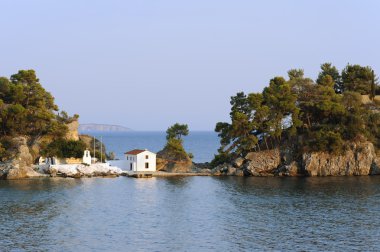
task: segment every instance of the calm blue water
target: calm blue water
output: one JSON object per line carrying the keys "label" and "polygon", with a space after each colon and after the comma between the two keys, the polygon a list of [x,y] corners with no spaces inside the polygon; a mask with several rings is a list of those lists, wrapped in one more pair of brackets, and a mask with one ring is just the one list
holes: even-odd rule
{"label": "calm blue water", "polygon": [[380,177],[365,177],[343,178],[284,178],[188,177],[139,179],[121,177],[114,179],[91,178],[87,179],[50,179],[15,181],[0,181],[0,251],[177,251],[380,251]]}
{"label": "calm blue water", "polygon": [[[150,151],[157,152],[163,149],[166,142],[166,132],[137,132],[112,133],[96,132],[85,133],[88,134],[93,135],[100,139],[101,136],[108,152],[113,151],[119,159],[125,158],[124,157],[123,153],[132,149],[149,149]],[[193,153],[194,157],[193,162],[208,162],[212,160],[217,151],[220,146],[219,140],[215,132],[206,132],[196,131],[190,133],[188,136],[184,137],[184,146],[187,152]]]}
{"label": "calm blue water", "polygon": [[[0,181],[0,251],[183,251],[380,251],[380,176],[370,177],[357,177],[296,178],[210,177],[186,177],[139,179],[122,177],[113,179],[99,178],[71,179],[44,179],[13,181]],[[165,134],[158,132],[133,132],[129,133],[103,135],[103,139],[109,151],[115,151],[121,158],[124,151],[135,148],[148,148],[154,151],[160,150],[165,142]],[[185,147],[195,155],[196,161],[201,162],[210,160],[218,147],[218,140],[215,134],[210,132],[195,132],[185,139]]]}

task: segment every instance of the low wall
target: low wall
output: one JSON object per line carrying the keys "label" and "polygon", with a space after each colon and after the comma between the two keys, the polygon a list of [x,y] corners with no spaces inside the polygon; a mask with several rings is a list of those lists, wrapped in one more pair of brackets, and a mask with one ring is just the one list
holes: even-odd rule
{"label": "low wall", "polygon": [[129,168],[126,160],[109,160],[107,161],[110,165],[111,166],[117,167],[123,170],[129,170]]}
{"label": "low wall", "polygon": [[57,162],[57,164],[82,164],[83,162],[82,158],[61,158],[56,160]]}

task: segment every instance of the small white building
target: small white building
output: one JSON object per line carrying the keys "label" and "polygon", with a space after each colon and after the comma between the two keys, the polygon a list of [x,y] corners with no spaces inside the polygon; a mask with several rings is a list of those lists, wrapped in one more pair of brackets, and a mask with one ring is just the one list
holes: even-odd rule
{"label": "small white building", "polygon": [[142,172],[146,171],[153,172],[151,171],[156,171],[156,154],[147,150],[143,150],[135,149],[136,150],[132,150],[125,153],[126,160],[126,167],[127,171]]}
{"label": "small white building", "polygon": [[83,163],[89,165],[91,165],[91,157],[90,152],[89,150],[85,150],[84,152],[83,159]]}

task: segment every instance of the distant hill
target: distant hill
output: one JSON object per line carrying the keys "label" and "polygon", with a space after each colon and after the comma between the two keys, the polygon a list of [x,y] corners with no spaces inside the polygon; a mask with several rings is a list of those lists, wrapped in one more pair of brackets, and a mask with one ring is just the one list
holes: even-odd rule
{"label": "distant hill", "polygon": [[123,126],[117,125],[99,124],[80,124],[78,129],[80,133],[81,132],[97,131],[110,132],[124,132],[131,131],[131,129]]}

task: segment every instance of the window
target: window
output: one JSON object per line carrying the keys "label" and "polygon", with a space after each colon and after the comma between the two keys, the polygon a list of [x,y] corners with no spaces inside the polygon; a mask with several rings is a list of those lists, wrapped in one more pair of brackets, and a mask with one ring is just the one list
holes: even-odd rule
{"label": "window", "polygon": [[145,168],[148,169],[149,167],[149,163],[147,161],[145,164]]}
{"label": "window", "polygon": [[130,165],[130,170],[132,170],[132,166],[133,167],[131,162]]}
{"label": "window", "polygon": [[147,155],[146,154],[145,159],[149,159],[149,156]]}

